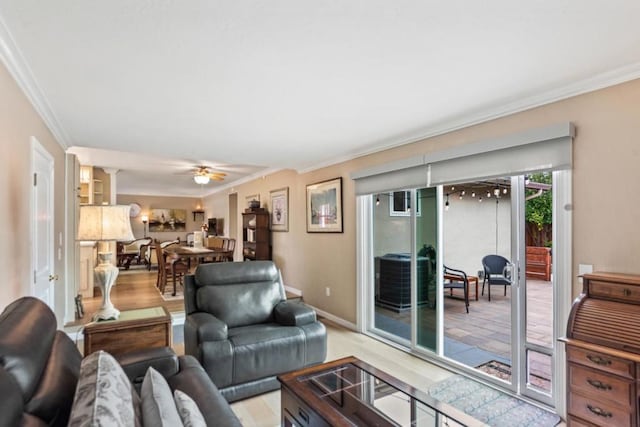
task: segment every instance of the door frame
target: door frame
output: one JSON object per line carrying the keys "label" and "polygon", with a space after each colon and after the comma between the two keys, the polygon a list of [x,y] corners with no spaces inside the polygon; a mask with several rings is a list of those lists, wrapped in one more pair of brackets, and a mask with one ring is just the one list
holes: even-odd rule
{"label": "door frame", "polygon": [[[36,153],[44,158],[48,164],[49,186],[48,190],[50,195],[48,202],[47,210],[50,214],[50,223],[48,235],[49,245],[47,249],[47,256],[50,262],[51,269],[50,274],[55,274],[55,234],[54,230],[55,226],[55,206],[54,202],[55,190],[55,160],[49,151],[36,139],[33,135],[30,139],[31,150],[30,175],[31,182],[30,201],[30,239],[32,243],[30,258],[30,271],[33,276],[30,279],[30,294],[35,296],[36,272],[35,260],[38,249],[40,243],[36,237],[36,226],[37,212],[35,212],[36,204],[36,193],[37,189],[36,180]],[[56,310],[56,287],[54,282],[51,286],[51,308],[54,313],[58,314]]]}
{"label": "door frame", "polygon": [[[553,272],[553,313],[555,314],[553,324],[553,358],[552,375],[554,380],[552,386],[552,399],[543,402],[555,408],[556,412],[563,418],[566,414],[566,357],[564,349],[558,340],[564,333],[572,301],[572,213],[572,179],[571,170],[553,171],[553,227],[554,249],[552,254]],[[416,345],[416,321],[412,319],[412,341],[410,347],[405,347],[382,336],[372,333],[372,294],[371,285],[373,281],[371,254],[372,254],[372,195],[363,195],[356,198],[357,233],[356,237],[357,255],[357,331],[396,347],[400,347],[416,356],[452,370],[469,374],[475,373],[471,368],[467,369],[461,365],[444,357],[442,343],[444,313],[439,309],[438,316],[439,332],[437,354]],[[523,331],[514,329],[523,327],[518,319],[524,310],[512,307],[512,337],[524,336]],[[520,379],[514,375],[514,379],[507,390],[514,394],[520,391],[519,397],[532,398],[526,387],[520,389]],[[521,275],[525,273],[524,261],[525,245],[521,246],[522,254],[517,257]],[[438,186],[438,217],[442,219],[443,209],[441,201],[443,192],[442,186]],[[443,232],[443,222],[438,220],[438,245],[442,248]],[[504,383],[484,377],[479,381],[497,384],[504,390]],[[437,306],[442,307],[441,290],[437,295],[440,302]],[[439,274],[438,289],[442,290],[442,280]],[[437,268],[441,268],[442,260],[439,254]],[[511,292],[520,295],[517,285]],[[518,246],[512,243],[512,253]],[[524,372],[525,364],[520,363]],[[415,294],[415,284],[411,290]],[[411,230],[415,230],[414,223]],[[512,232],[512,239],[516,238]],[[513,353],[512,360],[516,360]]]}

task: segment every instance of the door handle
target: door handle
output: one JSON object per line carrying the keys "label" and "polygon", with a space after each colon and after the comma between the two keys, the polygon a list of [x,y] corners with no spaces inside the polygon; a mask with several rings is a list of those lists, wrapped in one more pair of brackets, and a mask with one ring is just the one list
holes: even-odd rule
{"label": "door handle", "polygon": [[51,281],[57,281],[59,278],[57,274],[53,275],[49,275],[48,280]]}

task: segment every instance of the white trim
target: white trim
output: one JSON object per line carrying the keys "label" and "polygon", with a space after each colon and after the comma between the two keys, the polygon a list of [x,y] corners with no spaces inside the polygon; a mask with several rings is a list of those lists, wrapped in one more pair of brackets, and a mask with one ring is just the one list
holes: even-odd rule
{"label": "white trim", "polygon": [[373,220],[373,211],[372,207],[373,199],[372,195],[356,196],[356,242],[357,298],[356,313],[357,331],[364,333],[372,323],[373,313],[372,304],[367,304],[367,301],[373,301],[374,296],[368,283],[374,283],[373,268],[371,264],[373,257],[373,245],[370,232]]}
{"label": "white trim", "polygon": [[339,317],[324,311],[318,308],[308,304],[306,305],[315,310],[318,316],[325,318],[330,321],[354,332],[358,332],[358,328],[356,324],[345,320]]}
{"label": "white trim", "polygon": [[286,291],[298,296],[302,296],[303,295],[302,290],[288,286],[285,285],[284,287]]}
{"label": "white trim", "polygon": [[553,324],[555,362],[553,366],[554,372],[553,393],[557,414],[566,419],[566,361],[566,355],[564,345],[557,340],[565,335],[566,327],[572,302],[573,275],[572,246],[572,173],[568,171],[555,171],[553,175],[553,208],[552,233],[555,241],[565,243],[554,247],[552,254],[554,299],[553,297],[554,326]]}
{"label": "white trim", "polygon": [[425,129],[418,135],[399,140],[390,139],[386,142],[381,142],[370,148],[356,152],[348,156],[342,156],[313,165],[298,169],[298,173],[308,173],[322,168],[408,144],[418,142],[469,127],[556,102],[640,78],[640,61],[633,64],[626,66],[575,82],[571,84],[509,103],[491,107],[479,111],[475,111],[454,119],[435,124]]}
{"label": "white trim", "polygon": [[184,312],[178,312],[174,313],[171,313],[172,323],[172,327],[175,326],[182,325],[185,323],[186,317],[186,313]]}
{"label": "white trim", "polygon": [[51,132],[59,145],[65,150],[71,145],[68,135],[60,123],[43,92],[40,88],[27,62],[24,58],[21,52],[17,47],[9,30],[1,16],[0,17],[0,58],[9,72],[25,95]]}

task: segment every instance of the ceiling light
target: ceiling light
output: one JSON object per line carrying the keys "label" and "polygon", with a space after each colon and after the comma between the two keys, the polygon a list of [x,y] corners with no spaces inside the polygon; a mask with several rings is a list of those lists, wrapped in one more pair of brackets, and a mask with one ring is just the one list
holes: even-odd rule
{"label": "ceiling light", "polygon": [[194,174],[194,179],[195,183],[200,184],[205,184],[209,183],[210,179],[208,175],[204,175],[199,174],[195,175]]}

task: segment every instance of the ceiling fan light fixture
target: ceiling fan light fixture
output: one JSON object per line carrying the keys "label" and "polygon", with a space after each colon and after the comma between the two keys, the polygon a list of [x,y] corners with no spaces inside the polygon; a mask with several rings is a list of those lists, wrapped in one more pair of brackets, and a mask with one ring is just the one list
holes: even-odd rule
{"label": "ceiling fan light fixture", "polygon": [[208,184],[210,180],[209,176],[204,174],[197,174],[193,176],[195,183],[203,185],[204,184]]}

